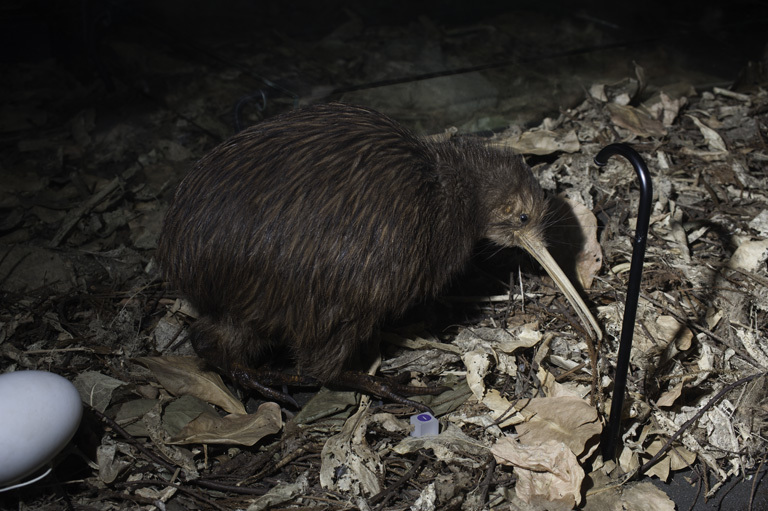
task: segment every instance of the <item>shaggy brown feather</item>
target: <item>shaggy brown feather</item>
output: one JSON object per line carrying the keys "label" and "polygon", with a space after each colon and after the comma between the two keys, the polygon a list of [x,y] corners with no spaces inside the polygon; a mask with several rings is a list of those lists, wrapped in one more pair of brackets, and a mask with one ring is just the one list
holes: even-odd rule
{"label": "shaggy brown feather", "polygon": [[201,316],[191,329],[194,347],[226,372],[234,364],[254,365],[276,345],[289,347],[301,371],[324,382],[332,381],[360,351],[368,348],[375,328],[384,320],[401,314],[411,305],[437,293],[467,264],[476,241],[484,237],[511,246],[520,230],[540,231],[546,210],[543,192],[520,156],[509,151],[488,148],[476,140],[460,138],[438,143],[422,140],[385,115],[366,108],[331,103],[301,109],[267,120],[230,138],[201,159],[180,184],[166,217],[157,253],[167,279],[187,296]]}

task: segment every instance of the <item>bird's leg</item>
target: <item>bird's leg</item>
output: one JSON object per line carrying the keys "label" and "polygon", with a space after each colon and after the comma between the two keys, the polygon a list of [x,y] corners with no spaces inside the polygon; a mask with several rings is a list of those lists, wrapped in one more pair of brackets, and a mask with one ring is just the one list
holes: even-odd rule
{"label": "bird's leg", "polygon": [[437,395],[449,389],[448,387],[437,387],[431,386],[423,387],[404,384],[410,377],[406,373],[394,378],[379,377],[356,371],[344,371],[334,382],[333,387],[342,387],[356,390],[395,402],[409,406],[421,411],[432,413],[431,409],[427,406],[409,399],[403,396],[432,395]]}
{"label": "bird's leg", "polygon": [[266,369],[252,369],[241,362],[222,347],[226,345],[225,339],[230,333],[208,318],[204,317],[199,319],[194,323],[190,333],[190,340],[197,355],[222,374],[229,377],[231,381],[245,389],[254,390],[266,398],[298,408],[301,408],[292,397],[271,387],[279,385],[320,386],[319,382],[314,379],[304,379],[298,376],[285,375],[277,371]]}

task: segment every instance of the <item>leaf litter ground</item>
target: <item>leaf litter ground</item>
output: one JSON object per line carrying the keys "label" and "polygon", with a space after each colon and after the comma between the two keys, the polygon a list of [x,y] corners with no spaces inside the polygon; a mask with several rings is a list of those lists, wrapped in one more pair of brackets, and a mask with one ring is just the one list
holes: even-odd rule
{"label": "leaf litter ground", "polygon": [[[5,76],[16,103],[5,106],[3,133],[10,133],[2,158],[0,358],[1,370],[47,369],[74,380],[89,408],[76,441],[80,453],[66,455],[58,471],[71,501],[84,508],[118,509],[150,507],[159,501],[184,509],[276,508],[473,509],[511,506],[522,509],[600,509],[604,502],[654,502],[657,509],[673,509],[670,499],[646,481],[692,467],[691,484],[714,496],[724,482],[764,474],[767,430],[768,208],[768,94],[761,88],[739,93],[717,88],[698,90],[683,84],[646,84],[640,67],[627,79],[591,85],[577,105],[536,123],[483,134],[491,144],[515,147],[526,155],[542,185],[561,207],[550,229],[551,248],[594,306],[606,335],[598,347],[588,343],[575,315],[553,284],[523,256],[521,272],[507,262],[515,255],[483,246],[472,270],[437,302],[384,329],[382,371],[391,375],[413,373],[421,381],[452,387],[429,403],[441,419],[440,437],[410,438],[407,408],[342,392],[302,393],[302,411],[286,410],[241,394],[194,358],[185,338],[194,313],[160,278],[153,251],[171,192],[190,164],[226,134],[226,122],[205,103],[163,92],[167,108],[160,108],[134,88],[119,86],[106,115],[97,115],[89,100],[100,86],[84,86],[65,71],[52,65],[16,69]],[[599,433],[608,411],[638,196],[633,170],[619,158],[600,170],[591,161],[600,148],[612,142],[628,142],[646,159],[654,179],[654,202],[631,365],[623,450],[614,464],[597,458]],[[55,493],[28,491],[13,496],[33,508],[64,509]],[[72,86],[64,97],[40,93],[51,76]],[[618,483],[659,452],[661,457],[636,482]],[[182,83],[185,72],[176,70],[173,78]]]}

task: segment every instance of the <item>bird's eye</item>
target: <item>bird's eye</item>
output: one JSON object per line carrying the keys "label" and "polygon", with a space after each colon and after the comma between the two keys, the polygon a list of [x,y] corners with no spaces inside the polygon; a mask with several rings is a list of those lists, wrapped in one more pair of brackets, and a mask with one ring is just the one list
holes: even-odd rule
{"label": "bird's eye", "polygon": [[528,221],[529,220],[529,216],[526,214],[524,213],[520,215],[519,218],[521,224],[526,224]]}

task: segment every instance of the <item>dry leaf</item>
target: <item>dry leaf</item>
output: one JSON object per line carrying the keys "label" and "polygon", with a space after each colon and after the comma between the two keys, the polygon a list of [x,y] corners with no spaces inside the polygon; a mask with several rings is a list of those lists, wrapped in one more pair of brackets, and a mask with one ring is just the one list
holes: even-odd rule
{"label": "dry leaf", "polygon": [[615,486],[607,488],[597,488],[589,491],[582,511],[675,511],[675,504],[663,491],[649,482],[641,482],[639,483],[632,483],[622,486]]}
{"label": "dry leaf", "polygon": [[715,153],[727,153],[727,147],[721,136],[714,130],[706,125],[696,117],[690,114],[686,116],[689,117],[699,129],[701,133],[708,145],[709,149]]}
{"label": "dry leaf", "polygon": [[660,407],[667,407],[672,406],[677,399],[681,395],[684,383],[685,382],[681,381],[671,389],[661,395],[656,404]]}
{"label": "dry leaf", "polygon": [[515,487],[517,496],[528,504],[547,502],[546,510],[570,510],[581,501],[581,486],[585,474],[573,452],[563,443],[552,440],[533,446],[523,444],[509,437],[502,437],[491,449],[498,463],[513,466],[518,479]]}
{"label": "dry leaf", "polygon": [[492,141],[489,145],[496,147],[506,147],[514,149],[522,154],[545,155],[551,154],[559,151],[569,153],[574,153],[580,151],[580,145],[576,133],[572,130],[564,135],[547,130],[526,131],[518,137],[513,137],[503,138]]}
{"label": "dry leaf", "polygon": [[503,428],[520,422],[524,419],[520,414],[514,413],[514,409],[512,403],[502,396],[496,389],[486,390],[484,379],[489,372],[491,365],[490,354],[482,349],[477,349],[463,354],[462,359],[467,370],[466,377],[467,384],[475,397],[487,407],[491,410],[491,416],[496,420],[505,419],[498,425]]}
{"label": "dry leaf", "polygon": [[166,356],[168,357],[141,357],[134,360],[152,371],[160,384],[169,392],[174,395],[192,395],[212,404],[216,405],[231,413],[245,415],[246,411],[242,404],[225,386],[219,374],[205,369],[203,360],[197,357]]}
{"label": "dry leaf", "polygon": [[738,247],[728,262],[728,267],[735,269],[743,269],[749,271],[755,271],[765,262],[768,249],[768,240],[746,240],[742,238],[734,236],[733,241],[738,243]]}
{"label": "dry leaf", "polygon": [[[546,397],[568,397],[580,399],[584,397],[584,393],[580,393],[571,386],[562,384],[556,381],[556,377],[542,366],[540,365],[536,375],[538,379]],[[585,389],[585,393],[589,392],[589,388],[585,386],[581,386]]]}
{"label": "dry leaf", "polygon": [[624,128],[636,135],[642,137],[660,137],[665,136],[667,132],[662,123],[640,110],[630,106],[619,105],[611,102],[607,106],[613,123],[620,127]]}
{"label": "dry leaf", "polygon": [[114,391],[126,383],[95,371],[87,371],[75,377],[74,384],[83,401],[103,413],[110,404]]}
{"label": "dry leaf", "polygon": [[582,454],[588,442],[594,439],[603,430],[596,409],[583,399],[568,397],[553,397],[521,400],[515,406],[521,413],[530,419],[526,422],[516,426],[520,441],[527,445],[535,445],[549,441],[555,441],[565,444],[577,455]]}
{"label": "dry leaf", "polygon": [[[689,468],[696,459],[696,454],[681,446],[676,446],[666,452],[658,462],[650,468],[647,474],[658,477],[661,481],[668,481],[670,472]],[[666,439],[655,439],[645,448],[645,452],[641,456],[643,462],[648,461],[659,452],[666,443]]]}
{"label": "dry leaf", "polygon": [[380,480],[383,480],[384,466],[378,454],[370,448],[365,438],[368,421],[366,415],[369,409],[362,405],[358,412],[349,418],[345,423],[340,432],[327,440],[321,452],[321,466],[319,476],[322,487],[334,491],[349,492],[353,495],[374,495],[380,491]]}
{"label": "dry leaf", "polygon": [[284,503],[306,494],[309,490],[309,483],[306,471],[298,477],[294,482],[290,483],[279,482],[274,486],[265,494],[255,499],[247,509],[246,511],[260,511],[275,508]]}
{"label": "dry leaf", "polygon": [[203,413],[189,423],[176,435],[170,439],[169,444],[183,444],[198,443],[252,446],[266,436],[278,433],[282,427],[282,420],[280,406],[275,403],[268,402],[260,405],[256,413],[243,415],[237,414],[232,414],[222,417],[207,413]]}
{"label": "dry leaf", "polygon": [[570,199],[565,199],[572,209],[573,215],[576,219],[583,238],[584,243],[576,257],[576,266],[577,276],[582,287],[585,290],[590,288],[594,278],[601,268],[603,255],[601,247],[597,239],[598,226],[596,217],[588,208],[581,203]]}
{"label": "dry leaf", "polygon": [[443,432],[436,436],[406,437],[394,447],[393,451],[401,455],[415,452],[424,449],[430,449],[438,460],[444,461],[457,462],[464,466],[477,468],[483,465],[483,460],[488,450],[483,444],[465,434],[460,428],[452,423],[449,423]]}
{"label": "dry leaf", "polygon": [[550,247],[552,255],[572,282],[577,279],[583,289],[589,289],[595,276],[602,266],[602,249],[597,239],[597,220],[593,213],[581,202],[562,196],[557,196],[550,201],[551,212],[555,221],[548,228],[548,235],[553,242]]}
{"label": "dry leaf", "polygon": [[674,343],[675,349],[681,351],[685,351],[690,349],[693,337],[693,333],[690,329],[679,322],[673,316],[666,315],[660,316],[656,319],[657,333],[659,337],[668,343]]}

